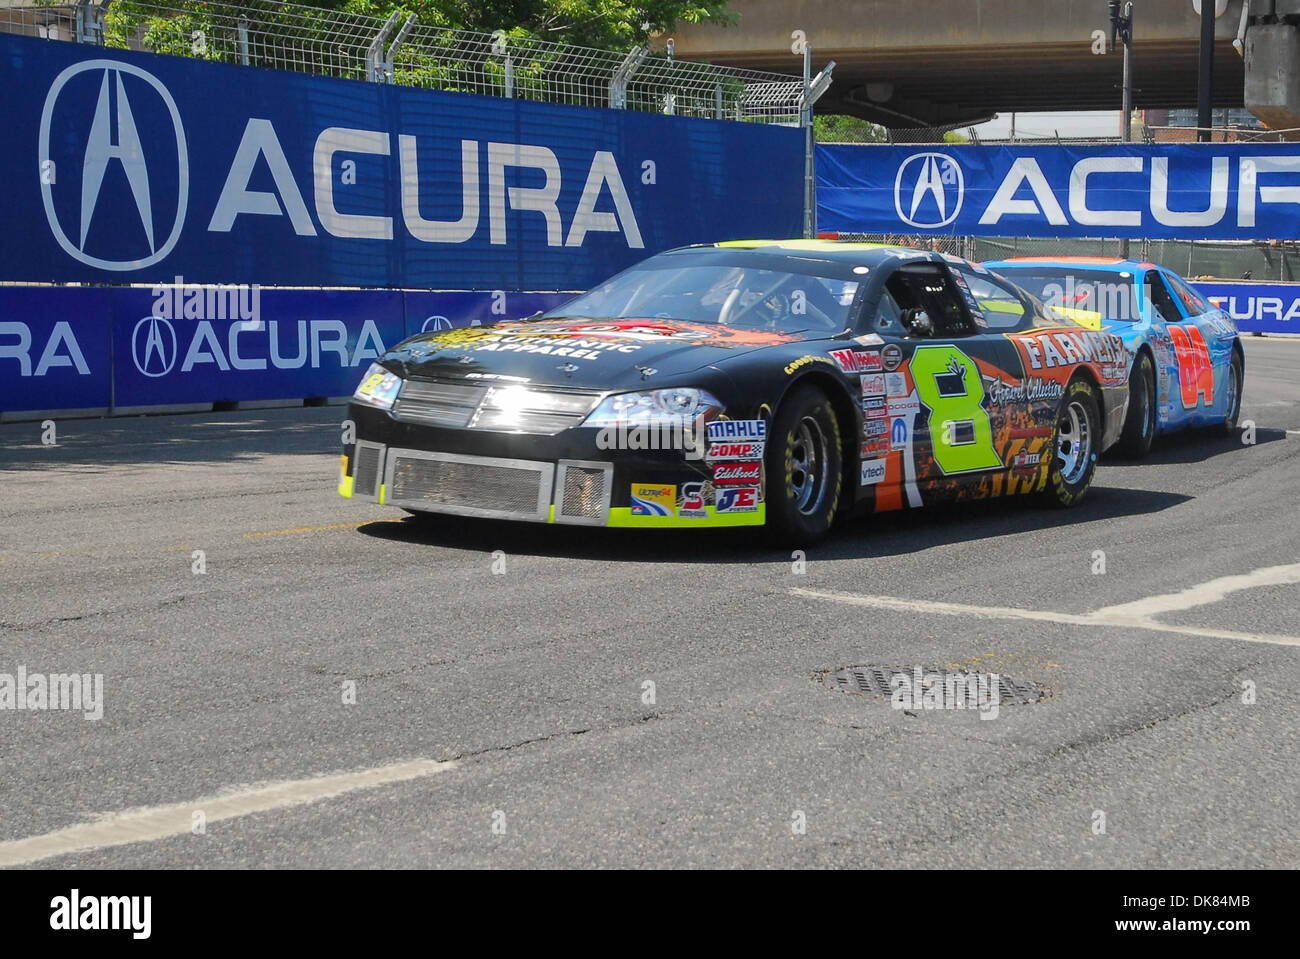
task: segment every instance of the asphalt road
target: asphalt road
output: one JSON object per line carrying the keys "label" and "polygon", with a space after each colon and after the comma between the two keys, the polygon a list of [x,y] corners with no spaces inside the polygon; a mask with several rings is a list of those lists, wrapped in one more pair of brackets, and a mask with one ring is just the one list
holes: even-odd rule
{"label": "asphalt road", "polygon": [[[0,424],[0,672],[103,674],[102,719],[64,710],[0,712],[0,865],[50,867],[836,866],[863,867],[1292,867],[1300,855],[1300,603],[1300,341],[1248,338],[1243,418],[1255,421],[1255,444],[1201,435],[1162,440],[1144,465],[1105,464],[1084,505],[1066,513],[1001,503],[852,522],[806,554],[804,567],[740,534],[649,535],[476,522],[421,523],[335,495],[340,407],[57,422],[57,446],[42,446],[40,423]],[[1047,700],[1002,707],[992,721],[974,711],[892,710],[888,701],[830,690],[819,679],[827,669],[865,665],[969,668],[1042,684]]]}

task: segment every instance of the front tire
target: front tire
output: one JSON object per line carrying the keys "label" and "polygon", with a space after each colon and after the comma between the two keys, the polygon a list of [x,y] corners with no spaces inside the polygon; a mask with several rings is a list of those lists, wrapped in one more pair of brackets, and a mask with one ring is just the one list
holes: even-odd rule
{"label": "front tire", "polygon": [[1085,379],[1074,379],[1068,386],[1058,408],[1053,440],[1053,460],[1042,499],[1047,505],[1064,508],[1076,505],[1087,492],[1095,475],[1101,432],[1097,390]]}
{"label": "front tire", "polygon": [[828,398],[822,391],[812,386],[795,387],[781,405],[774,419],[765,458],[766,480],[766,512],[769,535],[781,544],[808,545],[825,536],[833,523],[840,500],[843,472],[839,423]]}
{"label": "front tire", "polygon": [[1138,354],[1130,380],[1130,395],[1129,406],[1121,436],[1117,445],[1118,453],[1129,459],[1142,459],[1149,453],[1156,429],[1157,411],[1154,364],[1149,353],[1143,351]]}

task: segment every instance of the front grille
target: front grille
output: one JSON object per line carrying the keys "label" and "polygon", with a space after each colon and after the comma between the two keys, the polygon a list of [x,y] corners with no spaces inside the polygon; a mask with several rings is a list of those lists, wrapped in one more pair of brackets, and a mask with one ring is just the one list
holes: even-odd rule
{"label": "front grille", "polygon": [[356,447],[353,491],[355,496],[374,497],[377,491],[383,447],[359,442]]}
{"label": "front grille", "polygon": [[611,467],[597,465],[581,466],[561,462],[560,467],[560,506],[556,519],[561,521],[589,522],[603,525],[609,504],[612,473]]}
{"label": "front grille", "polygon": [[391,413],[398,421],[443,427],[466,427],[488,389],[482,386],[444,383],[418,380],[406,380]]}
{"label": "front grille", "polygon": [[470,422],[471,428],[498,431],[534,433],[552,435],[582,422],[595,404],[595,394],[547,390],[527,389],[520,387],[494,387],[489,389],[478,410]]}
{"label": "front grille", "polygon": [[552,464],[515,460],[498,460],[401,450],[390,452],[390,480],[388,501],[396,505],[408,505],[433,511],[544,520],[549,510],[553,469]]}

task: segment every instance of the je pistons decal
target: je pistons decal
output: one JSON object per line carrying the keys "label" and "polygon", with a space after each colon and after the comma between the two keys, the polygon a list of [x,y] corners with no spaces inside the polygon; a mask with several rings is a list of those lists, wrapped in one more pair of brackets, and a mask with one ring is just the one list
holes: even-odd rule
{"label": "je pistons decal", "polygon": [[734,486],[716,489],[716,513],[756,512],[759,504],[759,489],[755,487]]}

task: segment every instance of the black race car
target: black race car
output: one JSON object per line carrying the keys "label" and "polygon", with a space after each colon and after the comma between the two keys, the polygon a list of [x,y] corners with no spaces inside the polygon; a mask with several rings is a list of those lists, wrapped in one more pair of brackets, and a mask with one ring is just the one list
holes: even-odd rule
{"label": "black race car", "polygon": [[369,368],[348,407],[357,440],[345,446],[339,493],[423,513],[618,527],[671,528],[766,525],[788,542],[809,543],[857,504],[881,511],[945,500],[1025,493],[1065,506],[1077,502],[1091,484],[1097,457],[1119,437],[1127,402],[1127,358],[1119,336],[1064,322],[1016,286],[965,260],[904,248],[822,241],[734,241],[675,250],[652,257],[550,312],[520,321],[417,335],[402,342]]}

